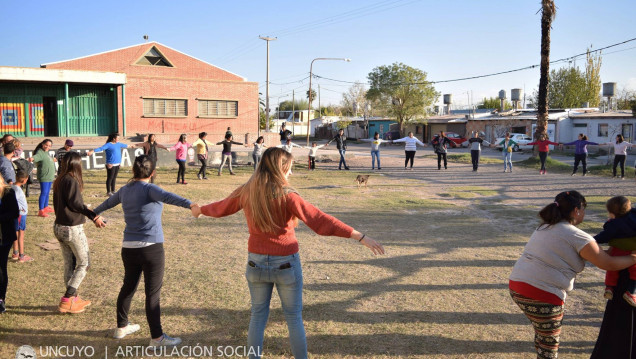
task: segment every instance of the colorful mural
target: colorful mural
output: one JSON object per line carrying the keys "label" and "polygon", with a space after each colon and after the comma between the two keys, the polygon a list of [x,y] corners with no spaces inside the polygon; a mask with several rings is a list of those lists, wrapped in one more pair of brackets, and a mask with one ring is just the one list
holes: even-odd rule
{"label": "colorful mural", "polygon": [[25,131],[24,104],[22,103],[0,103],[0,132],[7,133],[17,133]]}
{"label": "colorful mural", "polygon": [[44,135],[44,108],[42,103],[37,104],[29,104],[30,124],[30,130],[33,135]]}

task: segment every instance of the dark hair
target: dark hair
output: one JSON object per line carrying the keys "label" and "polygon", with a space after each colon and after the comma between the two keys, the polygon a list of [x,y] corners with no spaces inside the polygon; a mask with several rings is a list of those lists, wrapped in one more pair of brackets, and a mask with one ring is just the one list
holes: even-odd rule
{"label": "dark hair", "polygon": [[230,131],[231,127],[229,125],[227,128],[227,131]]}
{"label": "dark hair", "polygon": [[37,154],[37,152],[43,149],[44,148],[42,148],[45,143],[50,142],[52,143],[52,140],[50,139],[45,139],[39,143],[36,147],[33,153],[33,156]]}
{"label": "dark hair", "polygon": [[225,137],[226,140],[232,140],[230,139],[234,136],[231,134],[226,134]]}
{"label": "dark hair", "polygon": [[7,142],[3,147],[3,152],[5,155],[8,154],[13,153],[15,150],[15,146],[13,142]]}
{"label": "dark hair", "polygon": [[150,143],[151,143],[150,139],[156,136],[153,134],[148,134],[147,142]]}
{"label": "dark hair", "polygon": [[608,212],[615,215],[616,219],[617,218],[627,215],[631,209],[631,205],[630,201],[627,197],[623,196],[616,196],[609,199],[606,203],[606,207]]}
{"label": "dark hair", "polygon": [[374,132],[374,137],[377,136],[379,136],[379,134],[376,130],[376,132]]}
{"label": "dark hair", "polygon": [[582,137],[582,141],[583,140],[587,141],[588,139],[588,137],[586,135],[582,134],[581,133]]}
{"label": "dark hair", "polygon": [[16,172],[16,182],[18,182],[24,179],[26,179],[28,178],[28,174],[23,170],[21,169],[17,169]]}
{"label": "dark hair", "polygon": [[617,137],[617,143],[622,143],[624,140],[624,138],[622,134],[618,134]]}
{"label": "dark hair", "polygon": [[203,137],[207,136],[207,133],[205,132],[200,132],[198,136],[202,139]]}
{"label": "dark hair", "polygon": [[7,140],[8,137],[15,137],[11,134],[7,134],[9,133],[5,134],[4,134],[0,140],[0,143],[4,144]]}
{"label": "dark hair", "polygon": [[587,206],[586,198],[577,191],[567,191],[559,193],[555,198],[554,202],[546,206],[539,212],[539,217],[543,220],[539,227],[546,225],[551,226],[565,220],[572,224],[574,219],[571,216],[572,212],[575,208],[579,209],[584,208]]}
{"label": "dark hair", "polygon": [[109,133],[106,143],[108,143],[113,141],[120,135],[117,133],[111,133],[110,135]]}
{"label": "dark hair", "polygon": [[59,184],[64,176],[69,176],[73,178],[78,181],[81,190],[83,190],[83,186],[81,156],[80,154],[74,151],[70,151],[62,158],[61,162],[58,175],[53,184],[53,188],[54,192],[60,190],[67,190],[65,189],[59,189]]}
{"label": "dark hair", "polygon": [[133,166],[133,179],[136,180],[143,179],[151,177],[152,173],[155,169],[155,162],[147,155],[141,155],[136,157]]}
{"label": "dark hair", "polygon": [[256,139],[256,143],[260,143],[259,141],[263,140],[264,142],[264,138],[263,136],[260,136]]}
{"label": "dark hair", "polygon": [[185,139],[187,135],[185,134],[181,134],[179,138],[179,142],[184,143],[185,143]]}

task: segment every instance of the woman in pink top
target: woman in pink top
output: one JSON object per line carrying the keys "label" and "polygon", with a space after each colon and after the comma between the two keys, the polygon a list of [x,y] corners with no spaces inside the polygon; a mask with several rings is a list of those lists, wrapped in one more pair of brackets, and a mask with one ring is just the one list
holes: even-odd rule
{"label": "woman in pink top", "polygon": [[185,176],[185,172],[186,166],[185,166],[187,154],[187,150],[192,145],[187,143],[187,134],[181,134],[178,142],[172,147],[167,150],[172,151],[176,151],[176,160],[179,166],[177,178],[177,183],[186,184],[184,176]]}
{"label": "woman in pink top", "polygon": [[559,145],[559,143],[552,142],[548,139],[547,135],[543,134],[540,140],[528,143],[528,145],[538,145],[539,153],[541,164],[540,174],[544,175],[547,173],[546,169],[545,164],[549,150],[549,145]]}

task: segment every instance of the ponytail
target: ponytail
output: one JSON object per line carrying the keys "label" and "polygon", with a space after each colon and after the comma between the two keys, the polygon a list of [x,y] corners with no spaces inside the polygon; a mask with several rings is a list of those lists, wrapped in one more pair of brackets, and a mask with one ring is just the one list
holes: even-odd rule
{"label": "ponytail", "polygon": [[543,220],[539,227],[554,225],[564,220],[572,224],[574,220],[571,215],[574,209],[580,209],[586,207],[587,203],[584,196],[577,191],[569,191],[565,192],[561,192],[555,197],[554,202],[546,206],[539,212],[539,217]]}

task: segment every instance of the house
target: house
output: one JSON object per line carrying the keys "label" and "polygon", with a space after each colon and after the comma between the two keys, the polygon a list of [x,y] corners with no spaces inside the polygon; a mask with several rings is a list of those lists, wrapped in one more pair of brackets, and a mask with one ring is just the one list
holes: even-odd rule
{"label": "house", "polygon": [[389,131],[391,125],[397,124],[397,121],[395,119],[383,118],[374,118],[376,117],[368,119],[368,138],[373,138],[376,131],[380,134],[380,138],[383,138],[383,134]]}
{"label": "house", "polygon": [[595,110],[579,111],[574,110],[570,112],[567,121],[563,122],[561,134],[559,138],[559,142],[570,142],[576,140],[580,133],[587,135],[589,140],[593,142],[601,143],[614,142],[617,134],[622,134],[627,142],[632,142],[636,137],[636,118],[631,111],[618,111],[604,112],[594,109]]}
{"label": "house", "polygon": [[[488,115],[468,119],[466,127],[467,134],[477,131],[485,133],[485,140],[492,142],[497,138],[503,137],[506,132],[532,135],[536,126],[537,113],[536,109],[520,109],[518,110],[512,110],[501,113],[494,112]],[[549,138],[553,141],[558,140],[563,132],[569,133],[569,129],[559,127],[561,122],[566,121],[568,117],[568,111],[561,109],[550,109],[548,112],[548,132]]]}
{"label": "house", "polygon": [[[42,64],[41,67],[50,70],[70,70],[90,72],[111,72],[124,74],[127,81],[105,87],[104,92],[112,91],[113,102],[107,111],[113,111],[116,125],[108,130],[116,130],[125,135],[155,133],[160,141],[175,141],[181,133],[194,134],[205,131],[209,133],[210,137],[221,139],[229,126],[236,139],[243,142],[250,134],[253,138],[258,132],[258,83],[249,82],[243,77],[203,61],[157,42],[149,42],[73,59]],[[67,111],[58,102],[58,114]],[[74,133],[72,129],[69,133],[61,131],[58,135],[70,135]],[[105,120],[92,118],[91,121],[99,123]],[[90,88],[83,92],[88,94],[83,95],[90,97]],[[99,112],[90,115],[100,117]],[[61,101],[59,94],[54,100]],[[99,135],[98,131],[94,131],[90,134]]]}

